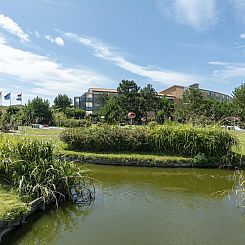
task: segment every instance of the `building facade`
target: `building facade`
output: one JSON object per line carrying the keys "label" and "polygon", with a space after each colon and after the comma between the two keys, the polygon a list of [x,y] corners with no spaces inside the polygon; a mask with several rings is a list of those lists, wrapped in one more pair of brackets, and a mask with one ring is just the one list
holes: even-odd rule
{"label": "building facade", "polygon": [[95,114],[99,112],[99,106],[100,108],[99,101],[99,97],[101,94],[116,95],[118,90],[114,89],[95,88],[90,88],[89,90],[79,97],[74,97],[74,105],[77,109],[78,108],[85,110],[87,115]]}
{"label": "building facade", "polygon": [[214,99],[221,102],[228,101],[232,100],[232,97],[228,95],[218,92],[199,88],[199,84],[195,83],[196,84],[191,85],[188,87],[181,86],[179,85],[175,85],[164,90],[158,93],[167,96],[171,96],[175,98],[176,101],[179,101],[182,97],[185,91],[186,90],[190,88],[195,88],[199,89],[202,94],[203,94],[204,98]]}

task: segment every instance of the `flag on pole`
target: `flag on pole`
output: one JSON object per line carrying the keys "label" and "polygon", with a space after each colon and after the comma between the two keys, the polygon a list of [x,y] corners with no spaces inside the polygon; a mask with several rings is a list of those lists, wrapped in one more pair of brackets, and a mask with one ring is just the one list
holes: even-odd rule
{"label": "flag on pole", "polygon": [[17,97],[16,100],[21,101],[22,99],[22,93],[18,94],[17,93]]}
{"label": "flag on pole", "polygon": [[6,100],[10,100],[11,98],[11,92],[10,92],[4,96],[5,101]]}

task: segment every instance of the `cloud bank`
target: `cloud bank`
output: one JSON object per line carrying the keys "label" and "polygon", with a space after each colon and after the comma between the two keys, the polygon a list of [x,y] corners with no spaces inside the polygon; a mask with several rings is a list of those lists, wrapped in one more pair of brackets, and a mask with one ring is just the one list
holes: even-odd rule
{"label": "cloud bank", "polygon": [[0,27],[2,28],[8,32],[18,37],[22,42],[26,42],[29,41],[29,37],[20,27],[20,26],[9,17],[5,16],[2,14],[0,14]]}

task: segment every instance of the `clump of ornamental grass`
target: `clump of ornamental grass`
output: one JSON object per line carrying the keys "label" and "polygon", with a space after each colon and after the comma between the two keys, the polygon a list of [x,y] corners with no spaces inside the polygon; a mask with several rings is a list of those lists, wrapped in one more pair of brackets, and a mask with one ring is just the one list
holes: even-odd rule
{"label": "clump of ornamental grass", "polygon": [[135,152],[149,152],[169,154],[175,154],[185,156],[195,156],[199,154],[203,154],[208,157],[220,157],[228,154],[231,150],[232,145],[236,144],[236,139],[227,132],[215,126],[205,127],[201,127],[189,125],[184,125],[175,124],[171,125],[165,125],[126,127],[114,126],[110,125],[94,126],[83,128],[66,129],[61,134],[61,140],[68,144],[69,149],[84,151],[120,152],[124,151]]}
{"label": "clump of ornamental grass", "polygon": [[[75,194],[82,195],[86,192],[86,198],[88,200],[93,198],[93,191],[90,191],[87,187],[91,179],[89,176],[89,172],[85,169],[79,168],[72,163],[59,160],[55,160],[53,152],[53,147],[51,143],[34,139],[10,136],[6,136],[0,135],[0,179],[3,184],[10,186],[17,191],[18,194],[23,198],[27,200],[32,200],[38,198],[42,198],[47,203],[55,202],[58,206],[58,202],[66,200],[74,200],[73,197]],[[74,194],[74,190],[77,192]]]}

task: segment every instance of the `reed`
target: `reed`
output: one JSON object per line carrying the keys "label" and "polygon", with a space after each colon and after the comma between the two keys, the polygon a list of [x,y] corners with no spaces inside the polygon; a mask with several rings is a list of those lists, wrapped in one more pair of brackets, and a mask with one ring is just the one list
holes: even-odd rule
{"label": "reed", "polygon": [[62,132],[60,138],[66,143],[70,149],[84,151],[89,151],[120,152],[124,151],[133,152],[149,152],[169,154],[175,154],[183,156],[195,156],[200,153],[201,153],[209,157],[221,157],[228,154],[231,150],[232,145],[236,144],[236,139],[226,132],[219,128],[214,126],[210,127],[202,127],[187,125],[172,125],[132,127],[123,127],[107,125],[95,126],[84,128],[79,128],[67,129]]}
{"label": "reed", "polygon": [[79,190],[90,194],[86,197],[93,199],[93,191],[90,192],[86,187],[90,180],[88,170],[81,168],[79,168],[72,163],[58,160],[54,158],[52,143],[38,140],[31,138],[26,138],[0,135],[0,179],[3,184],[10,186],[25,200],[31,200],[42,197],[46,204],[47,203],[56,202],[57,206],[60,201],[69,200],[73,200],[74,189],[78,190],[77,188],[79,185]]}

